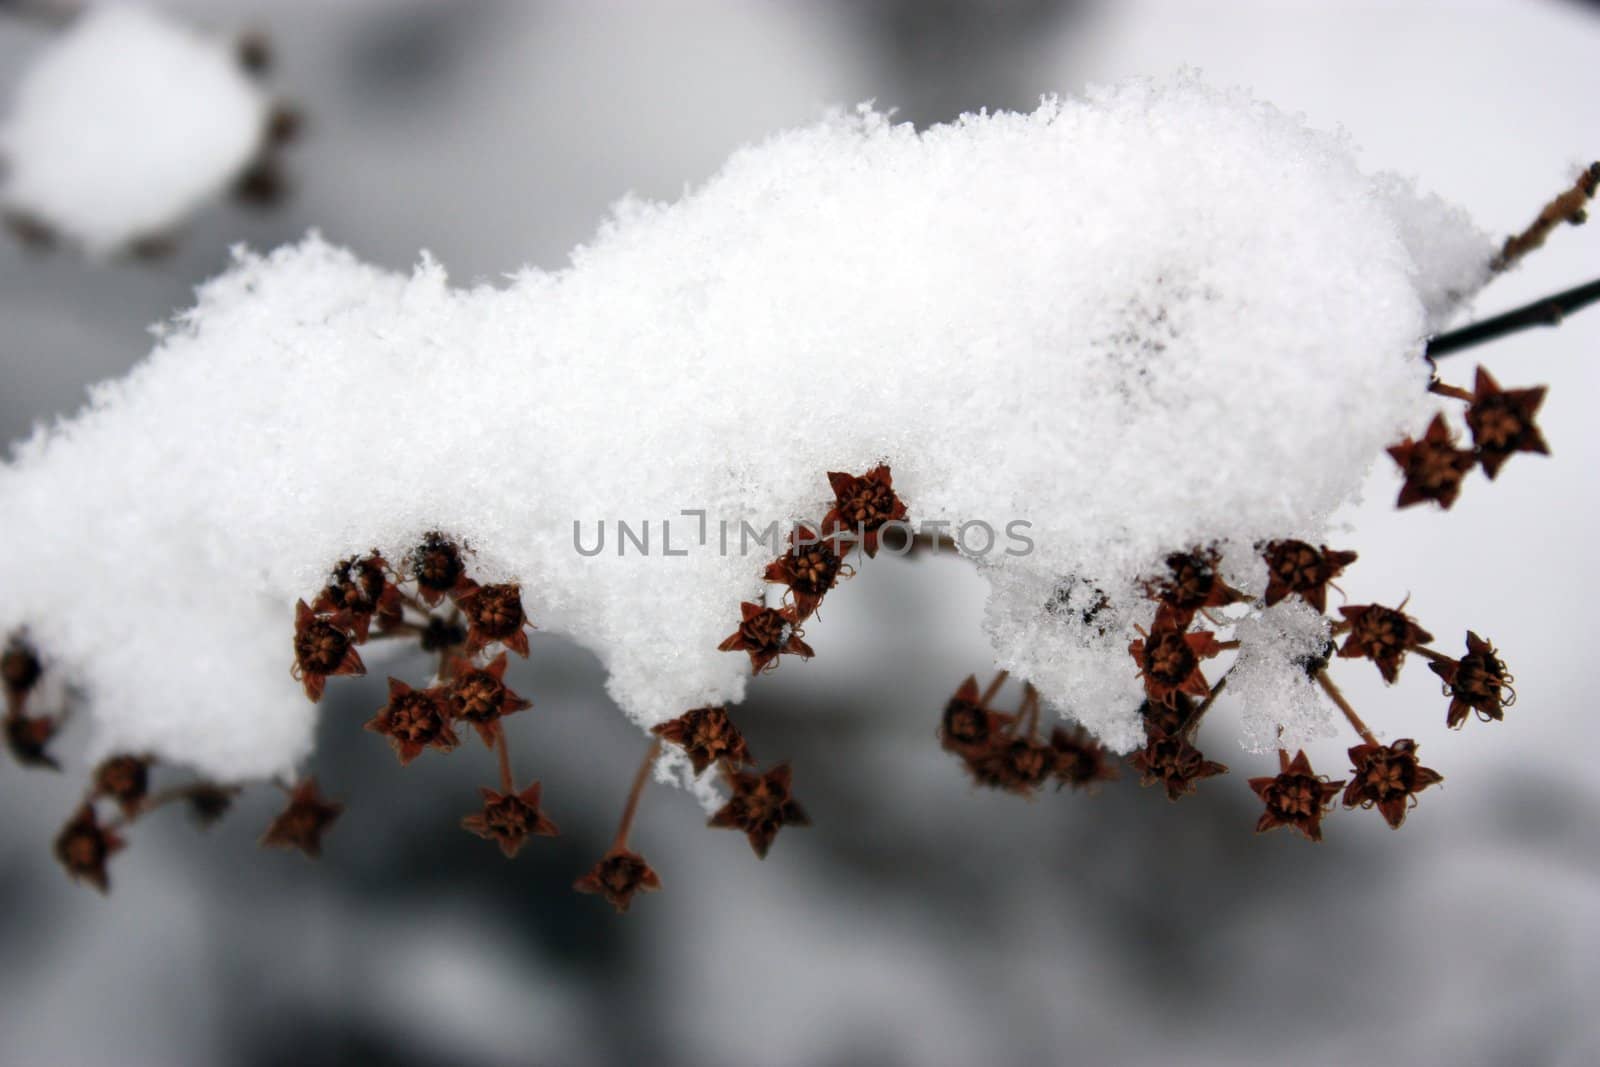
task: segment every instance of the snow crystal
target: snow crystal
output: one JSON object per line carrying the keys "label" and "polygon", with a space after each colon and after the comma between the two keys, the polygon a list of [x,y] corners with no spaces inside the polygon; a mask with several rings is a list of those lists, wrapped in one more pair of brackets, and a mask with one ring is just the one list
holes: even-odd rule
{"label": "snow crystal", "polygon": [[227,40],[200,33],[162,13],[139,6],[108,4],[89,8],[38,59],[17,88],[11,112],[0,128],[0,153],[7,165],[0,196],[7,210],[40,219],[81,243],[90,254],[105,255],[136,239],[165,231],[222,189],[248,164],[260,145],[269,103],[240,67]]}
{"label": "snow crystal", "polygon": [[[502,287],[454,288],[430,258],[407,277],[370,266],[315,236],[262,257],[241,252],[128,378],[98,387],[86,412],[27,441],[1,473],[0,629],[23,625],[93,699],[99,746],[153,750],[225,778],[283,772],[307,753],[315,713],[289,676],[293,602],[316,592],[333,561],[375,547],[398,559],[426,530],[447,529],[469,541],[481,576],[520,580],[532,620],[592,648],[608,666],[610,695],[641,725],[745,694],[749,658],[715,649],[738,624],[738,602],[760,597],[767,549],[739,553],[737,530],[824,512],[830,470],[860,472],[886,461],[915,521],[988,522],[1000,541],[975,561],[993,588],[986,621],[998,658],[1121,750],[1138,741],[1140,690],[1127,649],[1146,580],[1171,551],[1209,544],[1235,562],[1268,537],[1318,538],[1331,511],[1354,494],[1370,464],[1427,404],[1422,344],[1437,291],[1413,251],[1481,238],[1455,215],[1436,215],[1441,232],[1424,242],[1343,145],[1246,96],[1183,80],[1125,85],[1026,113],[973,116],[920,133],[864,108],[740,151],[703,187],[671,206],[627,201],[563,272],[523,271]],[[1273,620],[1251,644],[1266,674],[1294,628]],[[652,555],[618,554],[616,521],[652,525]],[[603,519],[612,537],[598,556],[575,550],[574,523],[590,546]],[[1027,522],[1028,552],[1007,536],[1011,522]],[[662,555],[663,520],[676,553]]]}
{"label": "snow crystal", "polygon": [[1313,681],[1308,669],[1332,655],[1328,619],[1296,597],[1281,602],[1239,622],[1233,634],[1240,644],[1237,660],[1228,675],[1227,690],[1230,701],[1241,707],[1241,742],[1247,750],[1259,754],[1281,748],[1292,750],[1306,746],[1315,739],[1334,735],[1333,707]]}

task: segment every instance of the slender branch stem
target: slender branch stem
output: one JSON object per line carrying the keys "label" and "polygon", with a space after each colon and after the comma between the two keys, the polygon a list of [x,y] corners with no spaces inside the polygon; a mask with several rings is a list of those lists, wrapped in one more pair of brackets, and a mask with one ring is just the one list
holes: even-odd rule
{"label": "slender branch stem", "polygon": [[1361,719],[1325,670],[1317,673],[1317,681],[1324,691],[1345,716],[1348,721],[1365,743],[1375,746],[1380,744],[1376,737]]}
{"label": "slender branch stem", "polygon": [[1434,337],[1427,343],[1426,356],[1435,359],[1532,327],[1559,325],[1565,317],[1600,301],[1600,278],[1583,285],[1548,296],[1500,315]]}
{"label": "slender branch stem", "polygon": [[649,773],[661,750],[661,742],[657,740],[652,742],[635,776],[619,826],[611,847],[612,852],[626,849],[629,835],[643,790],[648,780]]}
{"label": "slender branch stem", "polygon": [[495,722],[496,742],[495,746],[497,754],[501,785],[501,793],[510,794],[515,792],[514,778],[511,767],[506,729],[503,722]]}
{"label": "slender branch stem", "polygon": [[1440,382],[1436,381],[1429,385],[1429,391],[1434,394],[1471,403],[1476,399],[1472,392]]}
{"label": "slender branch stem", "polygon": [[1280,747],[1277,752],[1280,769],[1280,773],[1287,773],[1290,765],[1290,758],[1286,750]]}
{"label": "slender branch stem", "polygon": [[1009,671],[999,671],[980,697],[979,707],[987,711],[990,703],[1005,684],[1009,677]]}
{"label": "slender branch stem", "polygon": [[1225,687],[1227,680],[1226,672],[1211,688],[1210,692],[1182,726],[1181,731],[1182,735],[1192,736],[1199,726],[1201,719],[1214,703]]}

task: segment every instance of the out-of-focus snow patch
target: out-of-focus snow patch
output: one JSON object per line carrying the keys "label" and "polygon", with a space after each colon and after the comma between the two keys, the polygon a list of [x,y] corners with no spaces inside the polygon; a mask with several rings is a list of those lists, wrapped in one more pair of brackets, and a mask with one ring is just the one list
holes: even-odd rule
{"label": "out-of-focus snow patch", "polygon": [[130,4],[108,3],[90,8],[41,54],[19,86],[0,131],[0,154],[6,163],[0,197],[5,209],[44,223],[81,243],[91,255],[106,255],[137,239],[165,232],[219,192],[251,161],[261,144],[269,100],[240,67],[227,40],[202,33],[155,10]]}
{"label": "out-of-focus snow patch", "polygon": [[[626,203],[562,273],[523,272],[502,288],[455,289],[429,258],[410,277],[377,269],[315,237],[263,257],[241,254],[128,378],[101,386],[85,414],[28,442],[1,474],[0,629],[19,626],[94,699],[101,746],[150,750],[225,778],[281,772],[307,752],[314,714],[288,675],[294,601],[315,593],[335,560],[375,547],[399,560],[425,530],[446,529],[472,545],[481,577],[518,579],[533,621],[568,633],[604,658],[612,696],[641,725],[744,695],[750,661],[716,647],[739,624],[738,602],[760,596],[769,550],[738,551],[738,529],[822,515],[830,501],[826,474],[888,464],[916,522],[989,523],[998,541],[978,562],[992,589],[986,622],[998,658],[1120,749],[1137,742],[1139,689],[1127,650],[1133,624],[1149,616],[1140,590],[1171,552],[1205,544],[1241,561],[1264,539],[1319,539],[1329,514],[1356,491],[1373,459],[1426,409],[1429,272],[1412,255],[1421,244],[1341,140],[1316,133],[1264,103],[1183,77],[1167,84],[1136,82],[1023,114],[976,115],[920,133],[865,109],[738,151],[715,178],[674,205]],[[616,521],[653,523],[655,554],[619,553]],[[598,557],[576,550],[574,524],[590,539],[602,519],[614,537]],[[704,509],[710,536],[700,541],[683,509]],[[684,557],[663,556],[663,520]],[[1006,535],[1027,522],[1030,551]],[[1467,225],[1440,212],[1441,232]]]}

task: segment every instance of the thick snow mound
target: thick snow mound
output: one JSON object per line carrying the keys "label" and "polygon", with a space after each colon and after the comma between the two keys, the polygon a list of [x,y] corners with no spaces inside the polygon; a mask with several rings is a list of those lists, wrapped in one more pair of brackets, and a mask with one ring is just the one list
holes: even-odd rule
{"label": "thick snow mound", "polygon": [[224,188],[248,164],[260,146],[269,105],[264,94],[241,69],[227,40],[198,32],[161,13],[139,6],[114,3],[90,8],[41,55],[22,80],[0,132],[0,156],[6,160],[0,198],[6,209],[39,219],[81,243],[90,254],[105,255],[136,239],[166,231]]}
{"label": "thick snow mound", "polygon": [[[1263,538],[1317,539],[1330,512],[1355,492],[1371,462],[1427,408],[1422,344],[1429,319],[1493,249],[1465,220],[1358,171],[1347,147],[1248,97],[1184,81],[1130,84],[1022,114],[977,115],[920,133],[863,109],[737,152],[714,179],[672,206],[627,201],[563,272],[524,271],[502,286],[457,290],[427,257],[409,277],[371,267],[315,236],[264,257],[241,253],[128,378],[99,387],[87,411],[24,444],[0,474],[0,628],[20,627],[89,693],[102,747],[150,749],[226,778],[284,772],[307,753],[315,713],[289,674],[294,600],[314,594],[334,561],[376,547],[397,560],[426,530],[446,529],[469,541],[485,578],[516,577],[534,622],[573,635],[608,664],[611,694],[641,725],[744,694],[750,660],[716,647],[737,626],[739,601],[759,598],[767,549],[720,551],[718,526],[821,516],[830,498],[825,474],[888,464],[914,521],[988,522],[1000,540],[979,562],[993,586],[989,622],[998,661],[1035,680],[1048,698],[1123,749],[1137,740],[1139,688],[1127,650],[1139,582],[1172,551],[1213,544],[1240,570]],[[617,554],[616,520],[653,524],[652,554]],[[1069,589],[1105,594],[1104,611],[1062,610]],[[602,519],[613,536],[596,557],[575,550],[575,521],[589,546]],[[710,533],[702,545],[686,509],[704,509]],[[662,555],[661,521],[687,556]],[[1027,521],[1028,554],[1004,531]]]}

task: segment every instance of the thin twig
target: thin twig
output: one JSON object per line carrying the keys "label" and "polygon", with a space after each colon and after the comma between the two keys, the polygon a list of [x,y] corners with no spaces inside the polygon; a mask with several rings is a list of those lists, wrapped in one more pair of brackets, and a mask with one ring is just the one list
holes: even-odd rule
{"label": "thin twig", "polygon": [[[615,837],[612,844],[612,851],[616,851],[626,849],[630,830],[636,814],[638,805],[652,767],[661,750],[661,742],[657,740],[651,744],[637,772]],[[725,774],[732,775],[725,762],[723,766]]]}
{"label": "thin twig", "polygon": [[1426,355],[1433,360],[1531,327],[1559,325],[1565,317],[1585,307],[1600,301],[1600,278],[1583,285],[1546,297],[1505,313],[1432,338],[1427,344]]}

